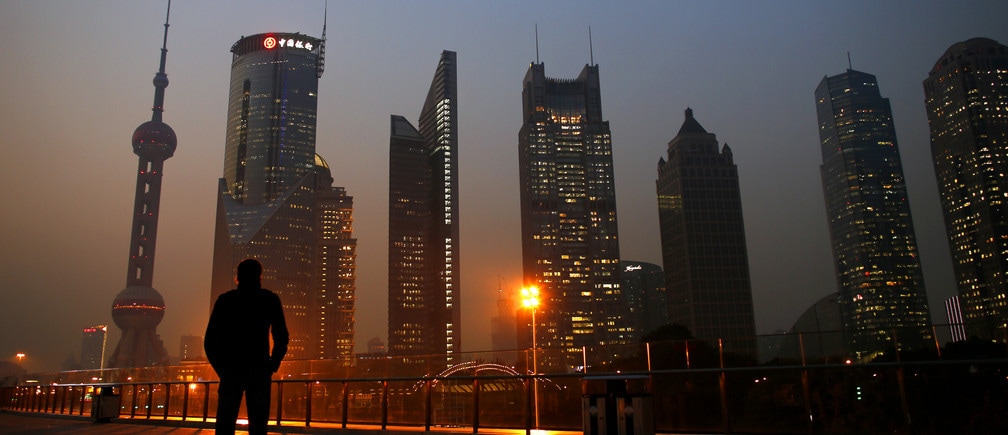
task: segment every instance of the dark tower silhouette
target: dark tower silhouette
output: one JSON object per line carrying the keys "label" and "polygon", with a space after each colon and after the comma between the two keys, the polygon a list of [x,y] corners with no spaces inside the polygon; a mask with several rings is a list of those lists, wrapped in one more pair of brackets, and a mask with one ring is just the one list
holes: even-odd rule
{"label": "dark tower silhouette", "polygon": [[876,77],[867,73],[848,69],[845,73],[824,77],[815,90],[816,106],[823,163],[820,168],[825,201],[844,332],[851,351],[859,358],[870,359],[889,348],[920,348],[933,344],[927,299],[899,150],[889,100],[881,96]]}
{"label": "dark tower silhouette", "polygon": [[973,38],[950,46],[936,62],[923,83],[930,134],[931,150],[958,292],[958,300],[967,335],[1004,342],[1008,340],[1008,206],[1005,201],[1008,182],[1008,95],[1008,46],[987,38]]}
{"label": "dark tower silhouette", "polygon": [[388,353],[393,356],[408,356],[411,364],[429,363],[435,366],[456,363],[461,344],[461,325],[458,180],[458,121],[456,52],[445,50],[441,55],[416,127],[402,116],[392,114],[390,136],[389,222]]}
{"label": "dark tower silhouette", "polygon": [[162,343],[155,330],[163,317],[165,308],[164,299],[152,286],[163,165],[165,160],[173,156],[177,142],[175,132],[162,121],[165,88],[169,85],[165,69],[167,51],[166,47],[170,9],[170,0],[166,17],[163,45],[161,50],[160,67],[153,80],[155,90],[152,119],[140,125],[135,131],[132,138],[133,151],[139,158],[133,218],[126,284],[126,288],[117,295],[112,304],[112,316],[115,323],[121,330],[120,340],[110,360],[109,367],[143,367],[167,362],[167,356]]}
{"label": "dark tower silhouette", "polygon": [[754,311],[738,171],[731,149],[727,144],[720,146],[716,135],[707,131],[695,118],[692,109],[686,108],[684,121],[675,137],[668,142],[666,156],[659,159],[656,185],[668,314],[668,321],[688,327],[696,337],[712,341],[722,339],[725,350],[752,356],[756,355]]}

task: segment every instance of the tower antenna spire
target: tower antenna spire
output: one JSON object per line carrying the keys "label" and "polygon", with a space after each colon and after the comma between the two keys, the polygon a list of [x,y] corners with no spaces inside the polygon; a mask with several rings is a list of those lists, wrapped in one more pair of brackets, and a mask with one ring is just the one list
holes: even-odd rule
{"label": "tower antenna spire", "polygon": [[588,29],[589,37],[590,58],[590,65],[594,66],[593,54],[593,50],[592,35],[591,28],[589,25]]}
{"label": "tower antenna spire", "polygon": [[536,22],[535,27],[535,37],[536,57],[536,64],[540,63],[539,56],[539,47],[538,30],[538,26]]}
{"label": "tower antenna spire", "polygon": [[327,13],[328,1],[326,0],[324,8],[324,18],[323,29],[319,51],[318,59],[316,69],[316,74],[317,78],[321,78],[324,70],[325,56],[325,47],[327,24]]}
{"label": "tower antenna spire", "polygon": [[850,51],[847,51],[848,64],[849,68],[847,69],[852,69],[852,65]]}
{"label": "tower antenna spire", "polygon": [[161,50],[160,62],[159,69],[155,76],[153,83],[155,88],[154,104],[152,108],[152,121],[161,121],[164,107],[164,99],[165,89],[168,85],[168,79],[165,70],[166,65],[167,47],[166,49],[169,25],[170,7],[171,1],[169,0],[168,3],[164,28],[163,44]]}

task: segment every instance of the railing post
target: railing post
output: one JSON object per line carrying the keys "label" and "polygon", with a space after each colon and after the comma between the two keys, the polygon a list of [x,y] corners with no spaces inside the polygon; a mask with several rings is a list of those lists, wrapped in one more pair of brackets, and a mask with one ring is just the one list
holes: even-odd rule
{"label": "railing post", "polygon": [[86,398],[87,393],[87,389],[84,387],[82,387],[81,390],[80,400],[79,415],[83,415],[85,406],[84,406]]}
{"label": "railing post", "polygon": [[937,334],[937,330],[935,325],[932,324],[931,329],[932,327],[932,335],[935,346],[937,353],[938,360],[942,360],[941,349],[941,348]]}
{"label": "railing post", "polygon": [[532,427],[532,420],[533,394],[532,379],[526,374],[523,381],[523,387],[524,385],[526,399],[525,414],[525,431],[526,435],[530,435]]}
{"label": "railing post", "polygon": [[[134,383],[132,386],[132,391],[131,406],[130,417],[131,419],[135,418],[135,415],[137,407],[137,399],[139,384]],[[151,407],[149,402],[146,415],[149,420],[150,417]],[[122,391],[125,391],[125,386],[123,386]],[[92,402],[96,399],[93,395]],[[95,391],[98,392],[97,388]],[[150,394],[150,391],[147,393]]]}
{"label": "railing post", "polygon": [[163,420],[167,420],[169,413],[170,406],[171,388],[171,384],[165,382],[165,403],[163,415]]}
{"label": "railing post", "polygon": [[306,381],[306,400],[305,423],[305,428],[310,427],[311,419],[313,390],[312,389],[312,381]]}
{"label": "railing post", "polygon": [[341,428],[346,429],[348,420],[348,411],[349,403],[348,405],[349,391],[349,381],[345,380],[343,381],[342,396]]}
{"label": "railing post", "polygon": [[61,387],[62,393],[60,396],[60,414],[64,414],[66,411],[66,405],[68,392],[68,388],[71,388],[65,385]]}
{"label": "railing post", "polygon": [[428,378],[429,379],[425,379],[425,424],[424,428],[425,432],[429,432],[431,427],[432,421],[432,380]]}
{"label": "railing post", "polygon": [[802,390],[806,413],[808,434],[813,434],[814,428],[814,423],[810,392],[809,375],[805,353],[804,345],[803,334],[799,332],[798,336],[800,353],[801,353],[802,370],[801,374],[802,384]]}
{"label": "railing post", "polygon": [[910,430],[912,426],[912,422],[906,393],[904,371],[904,366],[901,360],[900,349],[900,344],[898,341],[898,336],[895,329],[893,331],[893,342],[896,354],[897,368],[897,377],[900,399],[905,422],[908,430]]}
{"label": "railing post", "polygon": [[382,413],[381,420],[381,428],[383,431],[387,429],[388,417],[388,380],[382,380],[382,390],[381,409]]}
{"label": "railing post", "polygon": [[147,420],[150,420],[150,413],[154,412],[154,384],[147,385],[147,410],[146,414],[147,416]]}
{"label": "railing post", "polygon": [[[184,383],[183,386],[184,391],[183,396],[182,416],[181,417],[182,421],[186,421],[187,417],[189,398],[189,383]],[[196,384],[191,384],[194,385]]]}
{"label": "railing post", "polygon": [[283,381],[276,381],[277,387],[277,395],[276,418],[276,425],[279,426],[281,425],[282,417],[283,391]]}
{"label": "railing post", "polygon": [[478,433],[479,421],[479,407],[480,385],[477,372],[474,372],[473,385],[472,383],[474,408],[473,413],[473,428],[472,432],[475,434]]}
{"label": "railing post", "polygon": [[202,422],[206,422],[208,418],[209,399],[210,393],[210,382],[208,381],[203,383],[204,391]]}
{"label": "railing post", "polygon": [[726,435],[731,433],[731,429],[726,382],[726,373],[723,360],[723,341],[719,337],[718,341],[719,363],[720,366],[719,385],[721,400],[721,407],[724,431]]}

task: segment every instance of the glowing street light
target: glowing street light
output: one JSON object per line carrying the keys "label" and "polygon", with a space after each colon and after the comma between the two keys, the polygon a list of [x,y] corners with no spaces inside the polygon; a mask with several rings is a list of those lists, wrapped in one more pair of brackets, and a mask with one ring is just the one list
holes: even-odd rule
{"label": "glowing street light", "polygon": [[26,354],[22,352],[20,352],[16,354],[16,357],[18,361],[19,366],[20,365],[25,357],[26,357]]}
{"label": "glowing street light", "polygon": [[[539,290],[536,286],[526,287],[521,289],[521,301],[524,308],[531,310],[531,320],[533,360],[533,373],[538,376],[537,359],[537,341],[535,313],[540,303],[539,296]],[[535,416],[535,428],[539,428],[538,380],[538,377],[533,377]]]}

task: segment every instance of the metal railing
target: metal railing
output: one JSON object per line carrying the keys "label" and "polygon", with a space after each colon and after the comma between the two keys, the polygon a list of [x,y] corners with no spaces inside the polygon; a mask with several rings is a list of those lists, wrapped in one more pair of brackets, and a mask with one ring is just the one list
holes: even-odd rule
{"label": "metal railing", "polygon": [[[953,346],[918,352],[906,351],[877,356],[872,362],[862,362],[840,355],[773,360],[760,363],[723,352],[720,345],[695,339],[640,345],[638,356],[615,362],[604,371],[588,367],[588,372],[550,371],[532,375],[522,367],[530,357],[559,360],[549,349],[513,352],[511,364],[481,362],[490,355],[433,374],[427,360],[382,358],[358,361],[352,368],[344,362],[288,361],[273,383],[270,424],[343,428],[360,425],[383,429],[391,427],[455,427],[477,432],[483,428],[572,430],[589,432],[588,416],[596,398],[617,399],[641,399],[637,415],[647,412],[654,431],[665,433],[959,433],[1008,433],[1008,363],[1003,344],[988,342],[969,352]],[[109,388],[119,397],[119,419],[211,423],[215,414],[217,397],[215,376],[206,363],[146,369],[67,372],[35,377],[34,381],[0,389],[3,410],[38,413],[88,415],[100,388]],[[796,336],[799,350],[808,341]]]}

